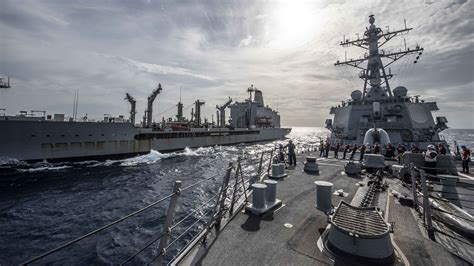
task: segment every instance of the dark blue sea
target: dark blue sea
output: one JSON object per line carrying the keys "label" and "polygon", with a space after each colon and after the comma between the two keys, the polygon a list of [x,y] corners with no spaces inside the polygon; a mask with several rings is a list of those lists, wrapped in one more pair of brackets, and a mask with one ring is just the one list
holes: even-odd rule
{"label": "dark blue sea", "polygon": [[[171,241],[181,234],[191,225],[197,223],[194,227],[171,246],[166,260],[170,260],[203,226],[206,215],[213,206],[212,201],[200,209],[196,209],[210,200],[217,193],[229,162],[234,161],[240,156],[244,158],[243,171],[249,177],[257,172],[258,156],[262,150],[271,148],[283,141],[247,145],[221,146],[193,149],[187,149],[181,152],[163,154],[153,151],[146,155],[123,160],[112,160],[103,162],[91,161],[76,163],[46,163],[26,164],[15,161],[0,162],[0,265],[18,264],[146,206],[170,194],[175,180],[181,180],[184,187],[206,180],[180,194],[178,201],[176,221],[194,212],[191,216],[172,232]],[[119,264],[139,250],[150,241],[160,235],[168,201],[167,200],[144,212],[39,261],[37,263],[76,264]],[[299,147],[318,143],[320,137],[326,137],[329,132],[322,128],[301,128],[294,128],[288,137],[293,139]],[[447,129],[442,134],[451,146],[454,141],[474,147],[474,130]],[[142,264],[150,262],[157,256],[158,241],[131,260],[130,264]]]}

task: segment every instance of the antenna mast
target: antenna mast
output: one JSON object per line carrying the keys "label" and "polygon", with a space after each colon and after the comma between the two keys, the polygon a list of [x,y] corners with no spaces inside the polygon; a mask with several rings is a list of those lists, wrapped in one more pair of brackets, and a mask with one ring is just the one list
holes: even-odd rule
{"label": "antenna mast", "polygon": [[176,118],[178,122],[180,122],[184,121],[183,112],[183,105],[181,101],[181,86],[180,89],[180,96],[179,101],[177,105],[178,108]]}
{"label": "antenna mast", "polygon": [[[417,59],[413,62],[416,63],[424,49],[417,45],[414,49],[406,48],[397,52],[386,52],[382,49],[379,53],[379,48],[396,36],[409,33],[408,32],[414,28],[407,28],[405,23],[405,28],[401,30],[383,32],[382,30],[374,25],[375,20],[374,15],[369,15],[369,21],[370,25],[365,32],[363,38],[358,38],[352,41],[344,37],[340,44],[342,47],[355,46],[368,50],[370,53],[359,59],[352,59],[341,62],[338,60],[334,66],[343,66],[341,65],[351,66],[360,69],[359,77],[364,81],[364,85],[362,99],[363,101],[372,100],[378,100],[393,96],[388,82],[393,76],[391,72],[387,74],[385,68],[406,55],[413,54],[418,54]],[[361,66],[364,61],[368,61],[366,67]],[[384,64],[382,58],[388,61]],[[371,85],[369,89],[367,85]]]}

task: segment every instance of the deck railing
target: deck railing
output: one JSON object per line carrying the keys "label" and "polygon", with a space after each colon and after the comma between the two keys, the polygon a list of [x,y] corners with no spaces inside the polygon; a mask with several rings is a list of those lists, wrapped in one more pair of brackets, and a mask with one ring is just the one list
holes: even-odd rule
{"label": "deck railing", "polygon": [[[105,225],[89,232],[77,238],[62,244],[26,261],[21,265],[26,265],[34,263],[52,263],[56,259],[45,260],[49,257],[58,252],[87,239],[103,231],[115,226],[164,202],[169,200],[164,223],[161,232],[147,242],[133,253],[125,256],[113,264],[133,264],[137,256],[158,243],[158,255],[153,257],[149,262],[161,265],[172,263],[183,258],[183,252],[187,252],[192,246],[200,241],[205,242],[208,234],[213,230],[220,231],[223,218],[230,219],[245,205],[251,193],[251,185],[256,182],[261,182],[268,175],[273,159],[274,149],[253,153],[241,154],[235,162],[230,162],[223,172],[211,176],[184,187],[181,181],[175,181],[172,192],[168,195],[158,200]],[[180,196],[201,184],[208,182],[217,181],[218,176],[223,176],[218,193],[208,198],[179,220],[175,221],[176,209]],[[258,165],[257,171],[253,173],[244,168],[249,165]],[[185,222],[192,223],[185,228],[180,228]],[[180,233],[177,237],[172,238],[173,231]],[[178,227],[182,232],[177,231]]]}

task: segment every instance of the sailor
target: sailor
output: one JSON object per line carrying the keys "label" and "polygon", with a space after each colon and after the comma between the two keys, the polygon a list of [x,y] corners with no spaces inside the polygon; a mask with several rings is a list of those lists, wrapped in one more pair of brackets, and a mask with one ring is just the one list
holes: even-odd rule
{"label": "sailor", "polygon": [[374,145],[373,149],[373,153],[375,154],[379,154],[380,152],[380,146],[378,142],[377,141]]}
{"label": "sailor", "polygon": [[285,162],[284,149],[283,145],[281,144],[279,144],[279,155],[278,153],[279,162],[283,163]]}
{"label": "sailor", "polygon": [[365,153],[369,154],[372,153],[373,149],[372,151],[372,146],[368,143],[366,143],[365,148]]}
{"label": "sailor", "polygon": [[327,159],[330,149],[331,145],[329,139],[326,141],[325,150],[325,156]]}
{"label": "sailor", "polygon": [[385,147],[386,152],[385,155],[387,158],[393,158],[394,156],[394,147],[390,144],[392,143],[387,143],[387,145]]}
{"label": "sailor", "polygon": [[470,157],[471,155],[471,151],[464,145],[462,145],[461,148],[462,169],[462,173],[466,173],[468,174],[470,173],[469,168],[469,162],[471,161]]}
{"label": "sailor", "polygon": [[437,149],[438,147],[438,154],[446,155],[447,154],[447,150],[443,144],[441,143],[439,143]]}
{"label": "sailor", "polygon": [[344,146],[343,155],[343,159],[346,159],[346,155],[350,148],[350,146],[351,145],[347,144]]}
{"label": "sailor", "polygon": [[[366,150],[366,146],[364,145],[362,145],[360,149],[360,156],[359,161],[362,161]],[[370,145],[368,144],[367,145],[370,149]]]}
{"label": "sailor", "polygon": [[406,150],[405,146],[401,143],[400,142],[397,148],[397,154],[398,164],[401,164],[401,160],[403,155],[406,151]]}
{"label": "sailor", "polygon": [[414,153],[419,153],[420,151],[418,147],[415,143],[412,143],[411,146],[411,152]]}
{"label": "sailor", "polygon": [[322,157],[324,154],[324,142],[321,138],[320,141],[319,148],[320,152],[319,156]]}
{"label": "sailor", "polygon": [[337,143],[335,149],[334,154],[334,158],[338,159],[338,154],[340,147],[340,143]]}
{"label": "sailor", "polygon": [[289,143],[284,147],[288,147],[288,158],[289,164],[290,166],[295,165],[296,167],[296,160],[295,145],[294,145],[292,140],[289,140]]}
{"label": "sailor", "polygon": [[426,169],[426,173],[433,175],[436,175],[436,168],[435,170],[437,163],[437,153],[435,150],[435,146],[431,144],[427,146],[427,150],[424,153],[424,159],[425,161],[424,166]]}
{"label": "sailor", "polygon": [[356,153],[358,148],[357,144],[354,144],[353,148],[352,149],[351,155],[349,160],[353,161],[352,160],[354,159],[355,153]]}

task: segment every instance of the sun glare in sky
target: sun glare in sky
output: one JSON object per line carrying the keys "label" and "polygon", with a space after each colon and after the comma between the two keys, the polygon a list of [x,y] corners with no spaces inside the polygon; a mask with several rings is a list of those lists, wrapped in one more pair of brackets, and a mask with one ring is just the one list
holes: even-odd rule
{"label": "sun glare in sky", "polygon": [[315,34],[320,24],[321,20],[318,15],[318,11],[315,7],[314,3],[305,1],[285,1],[283,2],[279,2],[273,11],[268,27],[270,34],[273,38],[271,44],[279,48],[294,48],[305,44],[309,42]]}

